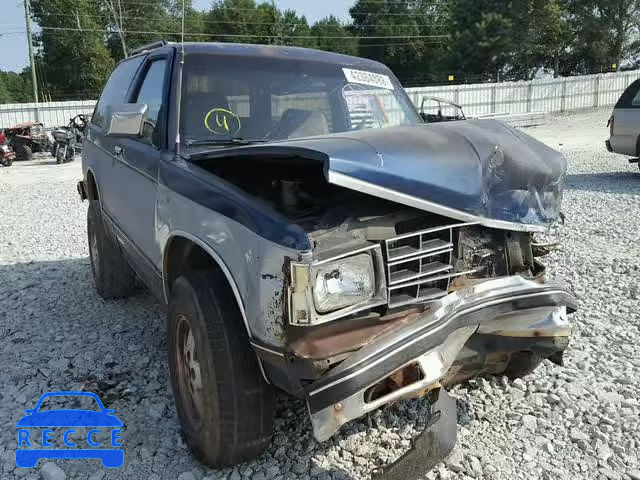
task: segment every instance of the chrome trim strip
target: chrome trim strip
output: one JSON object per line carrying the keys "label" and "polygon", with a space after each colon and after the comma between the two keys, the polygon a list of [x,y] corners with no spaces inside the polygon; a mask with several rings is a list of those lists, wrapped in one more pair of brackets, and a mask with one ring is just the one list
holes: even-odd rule
{"label": "chrome trim strip", "polygon": [[[472,308],[464,309],[453,314],[449,320],[441,325],[403,344],[382,357],[354,372],[344,377],[340,378],[309,393],[309,397],[345,381],[357,376],[379,364],[398,352],[434,333],[444,328],[461,315],[469,313],[488,307],[511,301],[556,293],[563,293],[563,289],[550,290],[523,295],[514,295],[514,296],[487,302]],[[361,359],[350,367],[360,364],[375,354],[373,353]],[[427,324],[422,326],[423,329],[434,323],[437,319]]]}
{"label": "chrome trim strip", "polygon": [[279,356],[284,358],[286,356],[281,352],[279,352],[268,348],[258,344],[252,341],[250,341],[250,342],[253,347],[263,351],[265,351],[274,355]]}
{"label": "chrome trim strip", "polygon": [[441,249],[435,250],[419,250],[413,253],[398,257],[393,257],[393,260],[387,262],[387,266],[393,266],[398,265],[403,263],[407,263],[424,258],[432,257],[451,252],[453,248],[453,244],[447,241],[448,246]]}
{"label": "chrome trim strip", "polygon": [[451,274],[435,276],[436,277],[426,277],[416,281],[408,283],[390,285],[388,288],[390,291],[399,289],[433,282],[457,277],[459,276],[471,274],[476,272],[476,270],[466,270],[468,271],[456,272]]}
{"label": "chrome trim strip", "polygon": [[[446,272],[455,268],[449,264],[441,264],[442,266],[435,268],[431,271],[427,272],[419,272],[411,271],[412,275],[402,279],[398,280],[392,280],[393,273],[400,273],[398,272],[394,272],[390,275],[389,280],[388,287],[396,286],[412,286],[415,284],[406,284],[403,282],[410,282],[414,280],[420,279],[422,281],[419,283],[428,283],[430,280],[429,276],[440,274],[438,273]],[[440,262],[434,262],[437,263],[442,263]]]}
{"label": "chrome trim strip", "polygon": [[384,240],[390,242],[396,241],[412,237],[436,232],[444,230],[458,228],[468,226],[478,225],[480,222],[468,222],[464,223],[460,223],[428,228],[428,229],[418,231],[404,234],[394,237]]}
{"label": "chrome trim strip", "polygon": [[547,226],[517,223],[481,217],[435,203],[410,195],[399,192],[383,187],[340,173],[329,170],[328,175],[328,182],[343,187],[362,192],[385,199],[437,214],[466,222],[477,223],[492,228],[516,231],[539,232],[545,232],[551,228]]}

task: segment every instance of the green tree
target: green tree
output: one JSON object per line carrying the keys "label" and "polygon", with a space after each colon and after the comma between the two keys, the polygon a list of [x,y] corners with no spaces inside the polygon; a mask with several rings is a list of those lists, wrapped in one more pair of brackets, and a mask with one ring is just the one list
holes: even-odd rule
{"label": "green tree", "polygon": [[451,46],[450,63],[452,68],[461,74],[476,75],[485,80],[494,79],[498,73],[502,71],[512,58],[516,43],[521,37],[513,38],[513,23],[509,10],[510,6],[499,0],[480,0],[471,2],[467,0],[450,0],[450,16]]}
{"label": "green tree", "polygon": [[310,29],[310,35],[314,37],[311,43],[312,47],[322,50],[350,55],[357,55],[358,49],[358,44],[356,39],[346,39],[337,37],[348,37],[352,36],[339,19],[332,15],[316,22]]}
{"label": "green tree", "polygon": [[413,0],[402,2],[395,0],[385,0],[373,2],[369,0],[358,0],[350,10],[353,21],[351,28],[352,33],[359,38],[358,45],[359,55],[383,62],[393,69],[397,76],[406,84],[422,84],[438,78],[437,72],[441,71],[444,54],[446,50],[445,38],[439,39],[434,37],[444,32],[440,19],[447,16],[447,3],[428,0]]}
{"label": "green tree", "polygon": [[[33,36],[38,50],[38,60],[43,66],[44,75],[47,82],[46,88],[51,91],[54,98],[74,98],[74,94],[86,93],[95,96],[101,89],[113,67],[114,61],[105,44],[106,30],[107,24],[104,17],[97,14],[101,7],[100,0],[87,0],[80,2],[73,0],[32,0],[32,8],[35,21],[39,24],[42,30]],[[67,15],[60,15],[60,12],[74,12],[72,18]]]}
{"label": "green tree", "polygon": [[574,47],[571,53],[571,59],[574,66],[573,71],[577,73],[592,73],[604,70],[609,70],[613,64],[620,65],[622,60],[640,52],[640,0],[571,0],[569,9],[572,15],[572,30],[574,41]]}
{"label": "green tree", "polygon": [[206,14],[205,23],[205,33],[215,36],[208,41],[215,41],[264,44],[277,43],[277,30],[274,26],[279,18],[279,11],[272,4],[262,3],[258,6],[254,0],[223,0],[213,4],[211,10]]}
{"label": "green tree", "polygon": [[0,103],[21,103],[33,101],[32,88],[32,84],[30,74],[30,68],[26,67],[21,73],[0,71]]}

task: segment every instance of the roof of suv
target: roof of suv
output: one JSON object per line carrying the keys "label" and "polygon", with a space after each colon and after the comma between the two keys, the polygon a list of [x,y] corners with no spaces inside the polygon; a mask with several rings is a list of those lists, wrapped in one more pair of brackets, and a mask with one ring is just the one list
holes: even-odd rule
{"label": "roof of suv", "polygon": [[[286,59],[298,61],[310,61],[361,67],[367,66],[388,69],[385,65],[373,60],[330,52],[306,48],[270,45],[247,44],[212,42],[184,42],[184,49],[186,54],[208,54],[216,56],[251,57],[263,57],[267,56],[276,59]],[[170,43],[160,48],[180,48],[180,43]],[[144,50],[145,54],[154,49]]]}

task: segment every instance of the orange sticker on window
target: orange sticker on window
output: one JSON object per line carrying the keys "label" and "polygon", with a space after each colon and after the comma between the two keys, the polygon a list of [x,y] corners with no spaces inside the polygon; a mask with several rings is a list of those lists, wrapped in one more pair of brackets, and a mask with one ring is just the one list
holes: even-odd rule
{"label": "orange sticker on window", "polygon": [[222,108],[215,108],[210,110],[205,117],[204,122],[205,127],[214,134],[219,135],[227,135],[232,137],[238,134],[241,128],[241,122],[239,116],[229,110]]}

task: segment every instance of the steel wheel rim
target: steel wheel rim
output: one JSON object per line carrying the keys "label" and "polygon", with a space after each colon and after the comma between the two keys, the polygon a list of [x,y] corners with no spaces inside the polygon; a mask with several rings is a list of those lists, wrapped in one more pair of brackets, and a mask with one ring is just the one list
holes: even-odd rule
{"label": "steel wheel rim", "polygon": [[188,417],[191,424],[195,425],[199,424],[203,415],[203,398],[202,379],[199,354],[195,340],[194,333],[188,320],[184,315],[179,314],[177,320],[177,326],[175,340],[175,359],[180,395]]}
{"label": "steel wheel rim", "polygon": [[97,236],[91,227],[89,238],[89,245],[90,255],[92,263],[94,275],[97,278],[99,275],[99,260],[98,247]]}

